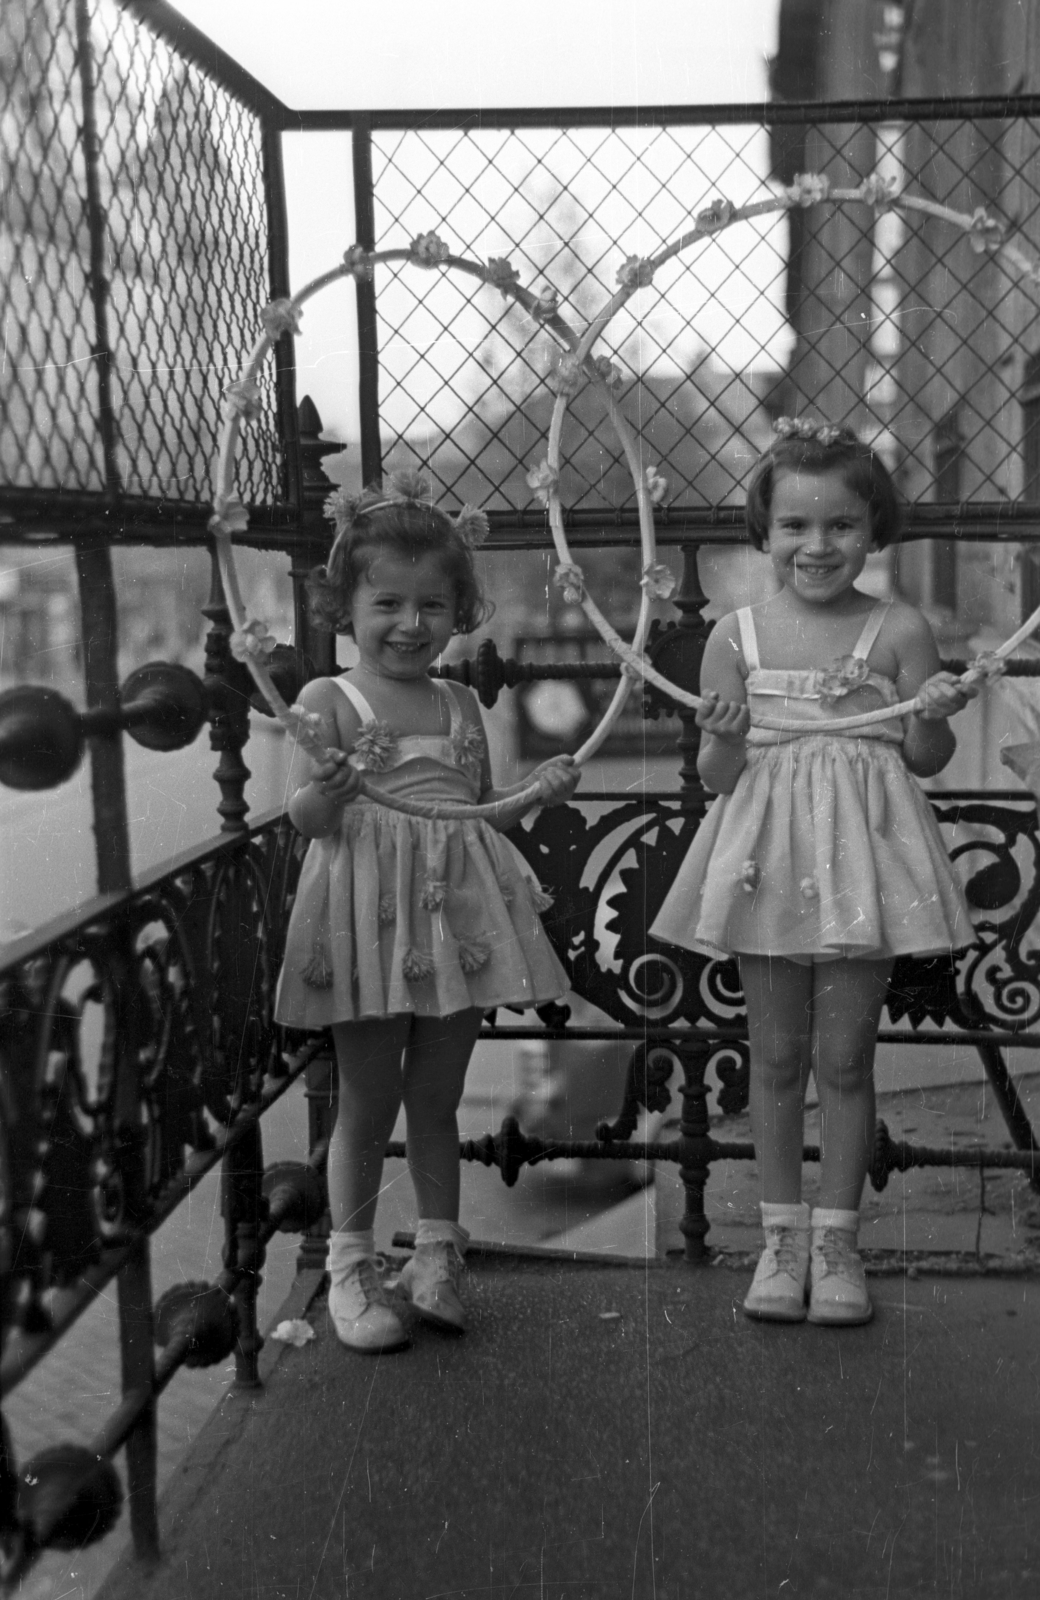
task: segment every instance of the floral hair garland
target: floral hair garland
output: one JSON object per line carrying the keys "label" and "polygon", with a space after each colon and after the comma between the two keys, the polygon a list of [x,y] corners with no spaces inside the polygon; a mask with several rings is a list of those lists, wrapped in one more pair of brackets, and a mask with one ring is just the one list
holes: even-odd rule
{"label": "floral hair garland", "polygon": [[773,431],[781,439],[797,438],[806,441],[816,442],[825,447],[841,442],[856,443],[856,436],[849,428],[839,425],[816,422],[809,418],[780,417],[773,423]]}
{"label": "floral hair garland", "polygon": [[[435,511],[430,482],[417,471],[399,469],[392,472],[382,480],[382,497],[372,500],[348,494],[340,488],[327,497],[324,508],[325,517],[335,524],[335,534],[328,560],[331,564],[339,550],[350,542],[354,529],[358,522],[380,511],[403,505],[412,505]],[[437,514],[446,519],[463,545],[471,551],[483,545],[489,536],[489,521],[484,511],[465,503],[455,517],[438,510]]]}

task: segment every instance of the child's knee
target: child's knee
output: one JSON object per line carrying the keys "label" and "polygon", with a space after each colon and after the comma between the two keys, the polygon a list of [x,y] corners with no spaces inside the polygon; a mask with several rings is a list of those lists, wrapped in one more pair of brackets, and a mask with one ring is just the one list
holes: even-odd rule
{"label": "child's knee", "polygon": [[425,1082],[420,1085],[405,1085],[404,1106],[408,1119],[421,1129],[451,1122],[455,1119],[461,1099],[461,1094],[454,1083],[442,1084]]}
{"label": "child's knee", "polygon": [[873,1050],[838,1059],[818,1062],[816,1066],[817,1087],[820,1092],[837,1095],[856,1096],[871,1092],[873,1088]]}
{"label": "child's knee", "polygon": [[777,1092],[792,1091],[804,1088],[809,1075],[810,1059],[807,1043],[799,1039],[784,1040],[776,1040],[771,1049],[760,1057],[758,1066],[764,1085]]}

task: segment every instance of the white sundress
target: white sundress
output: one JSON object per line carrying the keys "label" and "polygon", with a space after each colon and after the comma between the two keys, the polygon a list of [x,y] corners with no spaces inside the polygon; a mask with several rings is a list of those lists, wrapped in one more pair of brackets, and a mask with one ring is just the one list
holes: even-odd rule
{"label": "white sundress", "polygon": [[[309,1031],[335,1023],[405,1013],[442,1017],[468,1008],[491,1009],[500,1005],[529,1007],[563,995],[569,983],[538,916],[550,903],[513,847],[487,821],[424,820],[363,798],[346,805],[337,831],[309,843],[290,920],[284,962],[276,997],[276,1021]],[[482,726],[467,719],[451,684],[431,680],[449,702],[449,735],[400,736],[376,718],[366,698],[343,677],[332,680],[356,709],[363,725],[350,759],[388,794],[476,804],[486,743]]]}
{"label": "white sundress", "polygon": [[[898,703],[893,681],[867,669],[850,692],[824,698],[815,672],[762,668],[751,608],[736,613],[746,665],[751,726],[747,762],[732,794],[715,798],[650,931],[656,939],[716,956],[741,953],[785,957],[806,963],[837,958],[886,959],[902,955],[938,955],[968,946],[973,938],[969,908],[945,848],[929,801],[902,759],[902,721],[894,719],[842,734],[813,732],[818,721]],[[865,665],[888,612],[883,602],[873,609],[852,654]],[[756,715],[782,716],[790,722],[783,732],[754,726]]]}

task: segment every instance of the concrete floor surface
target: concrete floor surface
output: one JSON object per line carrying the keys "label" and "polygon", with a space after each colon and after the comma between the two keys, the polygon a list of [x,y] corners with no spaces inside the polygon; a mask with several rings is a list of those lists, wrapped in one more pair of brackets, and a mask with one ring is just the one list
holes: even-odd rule
{"label": "concrete floor surface", "polygon": [[317,1340],[280,1356],[261,1395],[228,1397],[173,1480],[163,1511],[166,1559],[151,1577],[131,1563],[116,1570],[98,1600],[342,1600],[464,1600],[531,1595],[550,1600],[735,1600],[757,1595],[816,1600],[1023,1599],[1040,1591],[1040,1411],[1036,1331],[1040,1285],[1018,1280],[888,1280],[875,1286],[876,1318],[866,1329],[751,1324],[739,1312],[744,1278],[727,1269],[694,1272],[672,1263],[631,1268],[475,1256],[466,1285],[473,1325],[464,1340],[419,1327],[410,1351],[367,1358],[338,1345],[318,1296],[309,1309]]}

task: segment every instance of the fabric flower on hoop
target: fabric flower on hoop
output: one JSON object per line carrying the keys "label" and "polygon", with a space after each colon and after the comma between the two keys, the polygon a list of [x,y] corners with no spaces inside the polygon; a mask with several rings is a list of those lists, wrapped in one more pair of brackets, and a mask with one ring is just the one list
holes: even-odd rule
{"label": "fabric flower on hoop", "polygon": [[1007,230],[1004,222],[995,218],[991,218],[983,207],[978,207],[973,211],[969,231],[969,242],[973,251],[979,254],[996,252],[1003,244]]}
{"label": "fabric flower on hoop", "polygon": [[601,381],[611,390],[617,389],[623,382],[623,374],[620,368],[607,357],[603,356],[594,359],[593,364]]}
{"label": "fabric flower on hoop", "polygon": [[397,750],[398,737],[391,726],[383,720],[366,725],[356,738],[351,759],[357,768],[374,772],[387,771]]}
{"label": "fabric flower on hoop", "polygon": [[662,563],[651,563],[644,568],[640,584],[650,601],[664,601],[670,598],[676,587],[676,579],[668,566]]}
{"label": "fabric flower on hoop", "polygon": [[816,901],[819,897],[819,889],[816,877],[814,875],[803,878],[800,883],[799,887],[802,898],[809,902]]}
{"label": "fabric flower on hoop", "polygon": [[250,523],[247,509],[241,501],[233,497],[217,496],[214,502],[214,513],[207,524],[210,532],[232,536],[246,532]]}
{"label": "fabric flower on hoop", "polygon": [[289,708],[289,713],[295,720],[298,733],[304,730],[315,735],[320,735],[322,724],[322,716],[316,712],[308,711],[300,702],[295,702]]}
{"label": "fabric flower on hoop", "polygon": [[566,604],[579,605],[584,597],[584,574],[580,567],[572,563],[560,563],[555,570],[553,578],[554,585],[561,590]]}
{"label": "fabric flower on hoop", "polygon": [[287,333],[295,335],[300,333],[302,309],[293,305],[292,301],[286,297],[271,302],[261,310],[261,321],[264,331],[270,339],[275,340]]}
{"label": "fabric flower on hoop", "polygon": [[448,245],[433,232],[433,230],[419,235],[411,241],[410,250],[419,265],[425,268],[432,269],[442,264],[448,259],[450,252]]}
{"label": "fabric flower on hoop", "polygon": [[728,199],[716,196],[707,207],[696,214],[696,224],[698,232],[705,234],[717,232],[728,226],[733,216],[734,206]]}
{"label": "fabric flower on hoop", "polygon": [[374,274],[374,264],[370,253],[362,245],[354,243],[343,254],[343,262],[349,273],[356,281],[371,281]]}
{"label": "fabric flower on hoop", "polygon": [[739,875],[743,890],[748,893],[753,893],[760,883],[760,870],[756,861],[752,858],[748,858],[742,863]]}
{"label": "fabric flower on hoop", "polygon": [[972,673],[975,678],[989,684],[1004,676],[1007,670],[1007,662],[1005,658],[998,655],[996,651],[982,651],[968,663],[968,671]]}
{"label": "fabric flower on hoop", "polygon": [[545,320],[556,314],[559,306],[559,294],[553,286],[544,286],[540,292],[532,309],[532,315],[538,319]]}
{"label": "fabric flower on hoop", "polygon": [[246,422],[256,420],[262,414],[262,403],[259,388],[253,379],[240,379],[230,384],[225,391],[224,415],[229,418],[240,415]]}
{"label": "fabric flower on hoop", "polygon": [[544,506],[548,506],[551,493],[557,490],[559,485],[559,473],[551,467],[547,459],[543,459],[538,465],[529,469],[526,475],[526,482],[534,493],[536,499]]}
{"label": "fabric flower on hoop", "polygon": [[632,290],[647,286],[652,283],[654,272],[654,264],[650,259],[631,254],[617,271],[617,282],[622,288]]}
{"label": "fabric flower on hoop", "polygon": [[569,398],[578,393],[586,381],[586,374],[581,363],[574,354],[566,354],[561,357],[556,369],[549,374],[547,381],[550,387],[556,394]]}
{"label": "fabric flower on hoop", "polygon": [[487,540],[490,530],[488,516],[481,510],[466,502],[454,519],[454,527],[462,542],[471,550],[481,547]]}
{"label": "fabric flower on hoop", "polygon": [[876,172],[867,176],[858,187],[857,198],[867,204],[882,208],[889,206],[894,198],[897,186],[897,179],[893,177],[886,178]]}
{"label": "fabric flower on hoop", "polygon": [[232,656],[243,664],[251,659],[263,664],[267,657],[271,655],[277,646],[277,639],[269,633],[267,623],[260,619],[249,619],[242,628],[233,632],[229,640],[229,648]]}
{"label": "fabric flower on hoop", "polygon": [[853,692],[867,679],[869,668],[866,659],[849,654],[839,658],[828,668],[815,671],[810,676],[810,691],[824,701],[832,701]]}
{"label": "fabric flower on hoop", "polygon": [[796,175],[791,185],[785,189],[785,195],[790,204],[805,207],[824,201],[828,198],[830,190],[829,178],[824,174],[804,173]]}
{"label": "fabric flower on hoop", "polygon": [[511,287],[519,282],[519,273],[506,258],[489,257],[486,272],[486,280],[489,285],[499,288],[505,295]]}
{"label": "fabric flower on hoop", "polygon": [[658,505],[662,502],[668,487],[668,479],[659,474],[655,465],[650,465],[645,469],[644,477],[647,490],[652,504]]}

